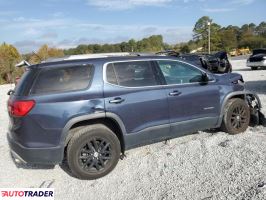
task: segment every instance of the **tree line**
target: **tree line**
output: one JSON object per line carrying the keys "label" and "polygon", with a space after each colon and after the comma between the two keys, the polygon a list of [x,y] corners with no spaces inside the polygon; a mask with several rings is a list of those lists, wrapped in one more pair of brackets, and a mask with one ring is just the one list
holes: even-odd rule
{"label": "tree line", "polygon": [[202,16],[196,23],[193,30],[193,39],[183,45],[189,50],[195,49],[199,47],[203,47],[203,51],[207,51],[208,45],[208,21],[210,24],[210,30],[211,50],[214,51],[224,50],[228,52],[233,49],[240,48],[250,48],[250,49],[266,47],[266,22],[264,21],[257,25],[253,23],[245,24],[240,27],[231,25],[223,27],[216,23],[208,16]]}
{"label": "tree line", "polygon": [[[217,51],[222,50],[229,51],[236,48],[248,48],[252,49],[257,48],[266,48],[266,22],[262,22],[257,25],[253,23],[245,24],[240,27],[231,25],[224,27],[216,23],[208,16],[202,16],[195,24],[193,31],[193,39],[187,42],[172,45],[164,43],[162,35],[154,35],[137,41],[133,39],[128,41],[115,44],[81,44],[74,48],[66,49],[61,49],[50,47],[46,45],[41,46],[39,50],[35,53],[23,54],[21,55],[13,45],[4,43],[0,45],[0,84],[14,82],[15,77],[19,76],[23,73],[22,69],[15,68],[15,64],[23,59],[32,64],[35,64],[52,57],[62,57],[68,55],[97,53],[120,52],[156,52],[171,49],[183,53],[187,53],[195,49],[202,49],[203,52],[207,52],[208,46],[208,28],[210,28],[211,36],[211,51]],[[210,27],[208,27],[208,22],[210,22]]]}
{"label": "tree line", "polygon": [[77,48],[72,48],[65,50],[64,51],[65,55],[84,54],[98,53],[119,52],[155,52],[163,50],[167,45],[168,44],[164,44],[162,35],[153,35],[151,36],[138,41],[132,39],[127,42],[124,42],[116,44],[102,44],[104,45],[96,44],[91,44],[87,45],[83,44],[76,47]]}

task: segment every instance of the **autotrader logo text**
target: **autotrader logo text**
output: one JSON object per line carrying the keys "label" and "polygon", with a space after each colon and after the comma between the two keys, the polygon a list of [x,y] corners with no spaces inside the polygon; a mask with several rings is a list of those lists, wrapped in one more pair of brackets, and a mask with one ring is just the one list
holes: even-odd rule
{"label": "autotrader logo text", "polygon": [[1,191],[0,198],[1,200],[4,199],[14,200],[15,199],[33,199],[31,200],[37,199],[54,200],[54,189],[52,188],[0,188],[0,193]]}

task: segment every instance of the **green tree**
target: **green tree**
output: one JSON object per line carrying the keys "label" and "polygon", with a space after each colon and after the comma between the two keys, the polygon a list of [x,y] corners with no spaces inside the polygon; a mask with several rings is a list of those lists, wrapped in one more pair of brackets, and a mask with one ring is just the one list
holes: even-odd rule
{"label": "green tree", "polygon": [[252,49],[259,48],[265,48],[266,46],[266,39],[264,37],[260,36],[248,36],[244,38],[240,41],[239,46],[240,47],[248,47]]}
{"label": "green tree", "polygon": [[129,50],[130,52],[134,52],[136,49],[137,45],[135,40],[133,39],[132,39],[128,41],[129,47],[130,49]]}
{"label": "green tree", "polygon": [[16,64],[20,61],[21,57],[19,53],[15,47],[9,44],[4,43],[0,45],[0,84],[14,82],[14,80],[17,75],[20,75],[24,72],[22,70],[15,67],[15,63]]}
{"label": "green tree", "polygon": [[67,55],[81,54],[90,53],[98,53],[119,52],[155,52],[160,51],[168,47],[163,41],[163,37],[160,35],[153,35],[147,38],[143,38],[142,40],[136,41],[133,39],[129,40],[128,42],[124,42],[116,44],[105,44],[101,45],[99,44],[95,44],[83,45],[85,44],[80,45],[75,48],[67,49],[69,50],[64,50],[64,53]]}
{"label": "green tree", "polygon": [[180,50],[181,53],[189,53],[190,51],[189,46],[187,45],[185,45],[181,47]]}
{"label": "green tree", "polygon": [[219,35],[220,33],[221,43],[221,49],[223,49],[227,51],[227,52],[235,48],[237,48],[238,44],[236,31],[232,28],[228,28],[220,30]]}
{"label": "green tree", "polygon": [[46,44],[42,46],[41,46],[37,52],[36,54],[32,54],[32,55],[29,60],[30,63],[35,64],[40,62],[49,58],[59,57],[63,57],[64,55],[64,51],[60,49],[54,48],[49,48],[47,44]]}
{"label": "green tree", "polygon": [[266,22],[261,22],[256,28],[256,33],[261,36],[266,37]]}
{"label": "green tree", "polygon": [[200,18],[196,23],[193,30],[193,37],[197,42],[200,46],[204,47],[205,51],[207,51],[208,47],[208,31],[209,25],[208,25],[210,22],[211,41],[212,50],[214,50],[219,49],[221,40],[220,38],[219,31],[221,27],[221,26],[215,23],[213,23],[213,21],[210,17],[206,16],[204,16]]}

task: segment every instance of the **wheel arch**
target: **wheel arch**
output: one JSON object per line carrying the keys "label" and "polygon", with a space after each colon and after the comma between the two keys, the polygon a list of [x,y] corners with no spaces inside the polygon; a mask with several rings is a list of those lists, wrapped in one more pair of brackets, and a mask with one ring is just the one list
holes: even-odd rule
{"label": "wheel arch", "polygon": [[91,114],[82,116],[75,117],[68,121],[64,128],[62,132],[61,141],[64,148],[67,146],[70,140],[73,136],[75,134],[75,130],[76,130],[85,126],[98,123],[103,124],[112,130],[117,136],[120,142],[121,148],[121,152],[124,153],[125,149],[124,133],[125,135],[126,133],[125,128],[121,119],[116,115],[112,113],[99,113],[95,114]]}
{"label": "wheel arch", "polygon": [[235,91],[237,92],[232,92],[226,95],[223,100],[221,104],[221,106],[220,115],[218,120],[217,127],[220,127],[221,125],[224,114],[224,110],[225,106],[228,101],[229,100],[233,98],[240,98],[244,100],[247,100],[247,96],[250,96],[255,99],[258,103],[258,107],[260,110],[261,106],[261,102],[257,94],[254,93],[250,91]]}

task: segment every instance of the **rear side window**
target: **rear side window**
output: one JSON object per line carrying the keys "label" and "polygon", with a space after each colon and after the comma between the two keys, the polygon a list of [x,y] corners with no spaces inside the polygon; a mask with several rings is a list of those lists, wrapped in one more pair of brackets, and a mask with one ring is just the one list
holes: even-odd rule
{"label": "rear side window", "polygon": [[92,69],[93,69],[91,65],[88,65],[84,66],[78,66],[62,68],[50,69],[41,71],[35,82],[33,87],[31,90],[31,94],[41,94],[59,92],[71,91],[84,89],[88,87],[92,78]]}
{"label": "rear side window", "polygon": [[31,69],[27,69],[20,78],[17,85],[16,84],[14,95],[17,96],[23,96],[28,94],[26,93],[30,90],[29,89],[31,86],[33,80],[34,74],[34,70]]}
{"label": "rear side window", "polygon": [[109,83],[121,86],[132,87],[151,86],[158,85],[158,81],[157,80],[152,66],[150,62],[148,61],[136,61],[132,62],[127,62],[111,63],[107,65],[106,72],[106,78]]}

